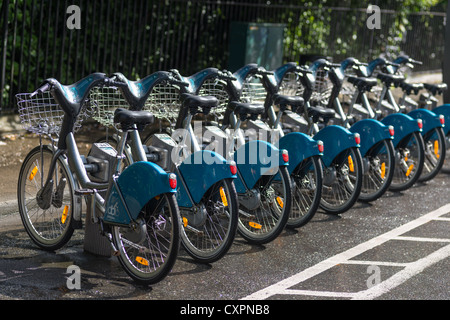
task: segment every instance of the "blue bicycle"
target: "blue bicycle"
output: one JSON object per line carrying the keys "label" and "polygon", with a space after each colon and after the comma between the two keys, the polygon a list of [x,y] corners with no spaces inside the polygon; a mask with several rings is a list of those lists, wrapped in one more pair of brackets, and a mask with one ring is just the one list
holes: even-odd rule
{"label": "blue bicycle", "polygon": [[[177,200],[182,221],[181,236],[181,243],[190,256],[200,263],[211,263],[217,261],[225,255],[231,246],[235,237],[238,221],[238,204],[236,191],[234,183],[237,169],[234,161],[228,161],[216,152],[196,148],[191,153],[190,142],[195,140],[192,134],[191,119],[196,114],[206,113],[217,105],[217,99],[213,97],[201,97],[187,94],[176,96],[177,104],[181,103],[181,109],[187,117],[178,130],[170,134],[158,131],[143,139],[135,132],[130,135],[127,145],[127,160],[130,164],[148,160],[161,166],[164,170],[175,173],[178,182],[177,187]],[[90,98],[95,105],[98,115],[94,117],[100,121],[108,118],[105,114],[121,105],[120,113],[131,113],[153,107],[155,116],[162,115],[159,107],[163,108],[168,105],[152,105],[155,101],[154,95],[162,88],[175,85],[178,89],[188,84],[176,79],[168,72],[158,71],[138,81],[130,81],[122,74],[116,73],[110,77],[119,84],[118,88],[111,87],[109,92],[97,92]],[[120,138],[117,143],[121,142]]]}
{"label": "blue bicycle", "polygon": [[[55,79],[48,79],[34,93],[17,94],[19,113],[24,127],[40,136],[40,145],[30,151],[23,163],[19,174],[18,189],[19,212],[24,226],[31,239],[41,248],[51,251],[59,249],[69,241],[75,229],[82,227],[81,201],[85,196],[91,199],[92,222],[99,226],[99,232],[109,240],[113,254],[117,256],[123,268],[135,281],[146,284],[153,284],[163,279],[171,270],[177,258],[180,240],[179,233],[179,212],[175,196],[177,180],[174,174],[164,172],[158,165],[145,161],[136,163],[122,170],[123,152],[128,135],[136,132],[136,127],[143,127],[152,123],[153,117],[149,112],[116,113],[112,120],[120,129],[121,142],[116,150],[110,144],[100,143],[94,144],[91,154],[88,158],[80,156],[73,133],[81,126],[81,119],[87,104],[86,99],[91,89],[107,85],[114,85],[103,74],[94,73],[71,85],[62,85]],[[46,136],[52,141],[50,145],[43,144],[42,136]]]}
{"label": "blue bicycle", "polygon": [[[194,122],[194,130],[197,139],[193,142],[194,147],[206,150],[212,150],[233,161],[237,164],[237,178],[235,184],[239,201],[239,216],[238,233],[247,241],[254,244],[264,244],[274,240],[284,229],[292,207],[292,196],[291,185],[288,172],[289,156],[287,150],[280,150],[271,144],[257,139],[246,140],[240,126],[247,118],[256,117],[263,110],[261,106],[247,104],[234,101],[226,107],[227,112],[234,115],[234,125],[231,130],[227,127],[212,123],[208,123],[207,118],[211,114],[218,115],[220,105],[207,114],[203,113],[203,120]],[[218,70],[214,68],[208,68],[188,77],[182,77],[176,69],[171,71],[179,80],[189,83],[189,87],[181,88],[181,92],[198,94],[202,87],[209,80],[217,79]],[[178,120],[185,119],[187,115],[185,111],[179,113]],[[182,121],[177,121],[175,129],[182,127]],[[206,96],[215,96],[208,93]],[[201,97],[205,96],[204,91]]]}

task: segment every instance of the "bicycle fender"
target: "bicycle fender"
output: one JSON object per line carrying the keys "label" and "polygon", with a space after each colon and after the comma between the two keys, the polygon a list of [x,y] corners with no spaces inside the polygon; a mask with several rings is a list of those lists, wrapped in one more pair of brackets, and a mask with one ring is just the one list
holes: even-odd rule
{"label": "bicycle fender", "polygon": [[360,145],[356,143],[355,134],[344,128],[336,125],[332,125],[324,128],[319,131],[313,138],[315,140],[321,140],[324,145],[324,150],[322,158],[324,164],[327,168],[331,164],[335,157],[339,155],[343,151],[350,148],[355,147],[359,147]]}
{"label": "bicycle fender", "polygon": [[366,154],[374,145],[383,140],[394,138],[389,134],[389,127],[377,120],[371,119],[364,119],[355,123],[349,130],[351,132],[360,134],[360,152],[363,158]]}
{"label": "bicycle fender", "polygon": [[236,150],[234,154],[234,160],[236,163],[240,174],[240,178],[235,180],[235,186],[238,193],[246,193],[246,185],[249,190],[253,188],[262,175],[272,175],[277,173],[279,167],[285,165],[287,166],[290,163],[283,160],[282,153],[277,147],[267,142],[258,140],[250,141]]}
{"label": "bicycle fender", "polygon": [[313,139],[309,136],[303,133],[294,132],[286,135],[282,137],[275,145],[280,149],[284,149],[288,151],[289,157],[289,163],[288,170],[291,175],[295,168],[304,160],[313,156],[322,155],[322,154],[319,150],[318,141]]}
{"label": "bicycle fender", "polygon": [[444,116],[445,124],[448,124],[443,126],[444,134],[447,135],[450,131],[450,104],[445,104],[440,106],[439,106],[432,110],[435,114],[442,115]]}
{"label": "bicycle fender", "polygon": [[414,132],[422,132],[418,124],[418,120],[413,118],[409,115],[398,113],[394,113],[396,114],[391,114],[381,120],[382,123],[388,126],[391,125],[394,127],[395,135],[392,141],[395,148],[401,140],[410,134]]}
{"label": "bicycle fender", "polygon": [[435,128],[443,127],[443,125],[440,121],[440,115],[437,114],[432,111],[425,109],[421,108],[419,109],[415,109],[408,113],[408,115],[415,119],[422,119],[422,124],[423,126],[422,131],[422,135],[426,134],[426,133]]}
{"label": "bicycle fender", "polygon": [[123,225],[128,225],[132,220],[137,218],[141,210],[150,200],[159,195],[166,193],[174,193],[177,191],[170,187],[169,178],[169,174],[164,171],[160,166],[150,162],[143,161],[136,162],[129,166],[122,172],[117,180],[118,190],[114,184],[107,199],[107,204],[105,210],[104,221],[108,223]]}
{"label": "bicycle fender", "polygon": [[[178,168],[177,179],[177,199],[179,207],[192,207],[193,205],[190,199],[190,196],[195,204],[199,203],[206,192],[211,186],[217,182],[227,178],[236,178],[237,176],[232,174],[230,170],[230,165],[225,158],[215,152],[207,150],[202,150],[191,154]],[[182,177],[178,176],[179,173]]]}

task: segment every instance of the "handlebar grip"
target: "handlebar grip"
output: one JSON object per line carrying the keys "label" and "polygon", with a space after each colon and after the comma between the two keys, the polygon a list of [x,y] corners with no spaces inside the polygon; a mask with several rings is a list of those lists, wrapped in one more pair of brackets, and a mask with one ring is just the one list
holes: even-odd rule
{"label": "handlebar grip", "polygon": [[50,83],[45,83],[45,84],[40,86],[37,90],[30,94],[30,97],[34,97],[36,95],[40,93],[42,93],[50,89],[51,85]]}
{"label": "handlebar grip", "polygon": [[395,67],[400,67],[400,65],[396,63],[388,61],[386,61],[386,65],[389,65]]}
{"label": "handlebar grip", "polygon": [[422,61],[418,61],[416,60],[410,59],[410,63],[417,65],[423,65],[423,62]]}
{"label": "handlebar grip", "polygon": [[184,87],[189,87],[189,83],[175,79],[176,78],[169,78],[168,81],[172,84],[178,85]]}

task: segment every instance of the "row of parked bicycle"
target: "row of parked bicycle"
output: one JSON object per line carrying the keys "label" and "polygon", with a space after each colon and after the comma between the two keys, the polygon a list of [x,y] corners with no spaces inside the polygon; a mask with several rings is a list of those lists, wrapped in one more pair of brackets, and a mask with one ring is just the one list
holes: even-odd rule
{"label": "row of parked bicycle", "polygon": [[[443,125],[450,115],[449,106],[435,107],[434,96],[446,90],[446,85],[410,84],[397,72],[402,64],[419,63],[404,55],[393,62],[380,58],[366,64],[350,57],[337,65],[321,58],[306,67],[289,62],[271,72],[255,64],[249,64],[233,73],[210,67],[190,76],[183,76],[176,70],[156,72],[140,80],[132,81],[119,72],[109,76],[96,72],[71,85],[63,85],[55,79],[47,79],[34,93],[17,94],[19,114],[25,129],[49,138],[50,144],[42,142],[28,154],[21,167],[18,186],[19,211],[25,228],[32,240],[43,249],[55,251],[67,243],[76,229],[82,227],[82,199],[89,199],[92,222],[98,224],[101,234],[106,236],[125,271],[136,281],[151,284],[162,280],[173,268],[181,243],[188,254],[201,263],[212,263],[225,255],[234,241],[237,232],[250,243],[265,244],[275,239],[285,227],[298,228],[309,222],[320,207],[328,213],[340,214],[351,208],[356,201],[375,201],[388,190],[399,191],[408,189],[417,181],[430,181],[444,166],[450,131]],[[86,156],[80,155],[74,135],[88,116],[114,131],[94,143]],[[375,73],[383,85],[379,100],[373,107],[367,95],[378,83]],[[430,92],[420,105],[405,98],[424,88]],[[401,88],[405,94],[398,105],[390,89],[392,85]],[[343,103],[343,89],[352,86],[350,103]]]}

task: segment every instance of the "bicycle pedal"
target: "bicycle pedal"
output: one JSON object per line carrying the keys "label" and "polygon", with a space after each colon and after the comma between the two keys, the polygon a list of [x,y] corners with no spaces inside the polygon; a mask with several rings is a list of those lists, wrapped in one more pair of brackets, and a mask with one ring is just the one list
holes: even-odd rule
{"label": "bicycle pedal", "polygon": [[74,191],[75,195],[79,196],[83,196],[90,195],[94,193],[94,190],[92,189],[78,189]]}

